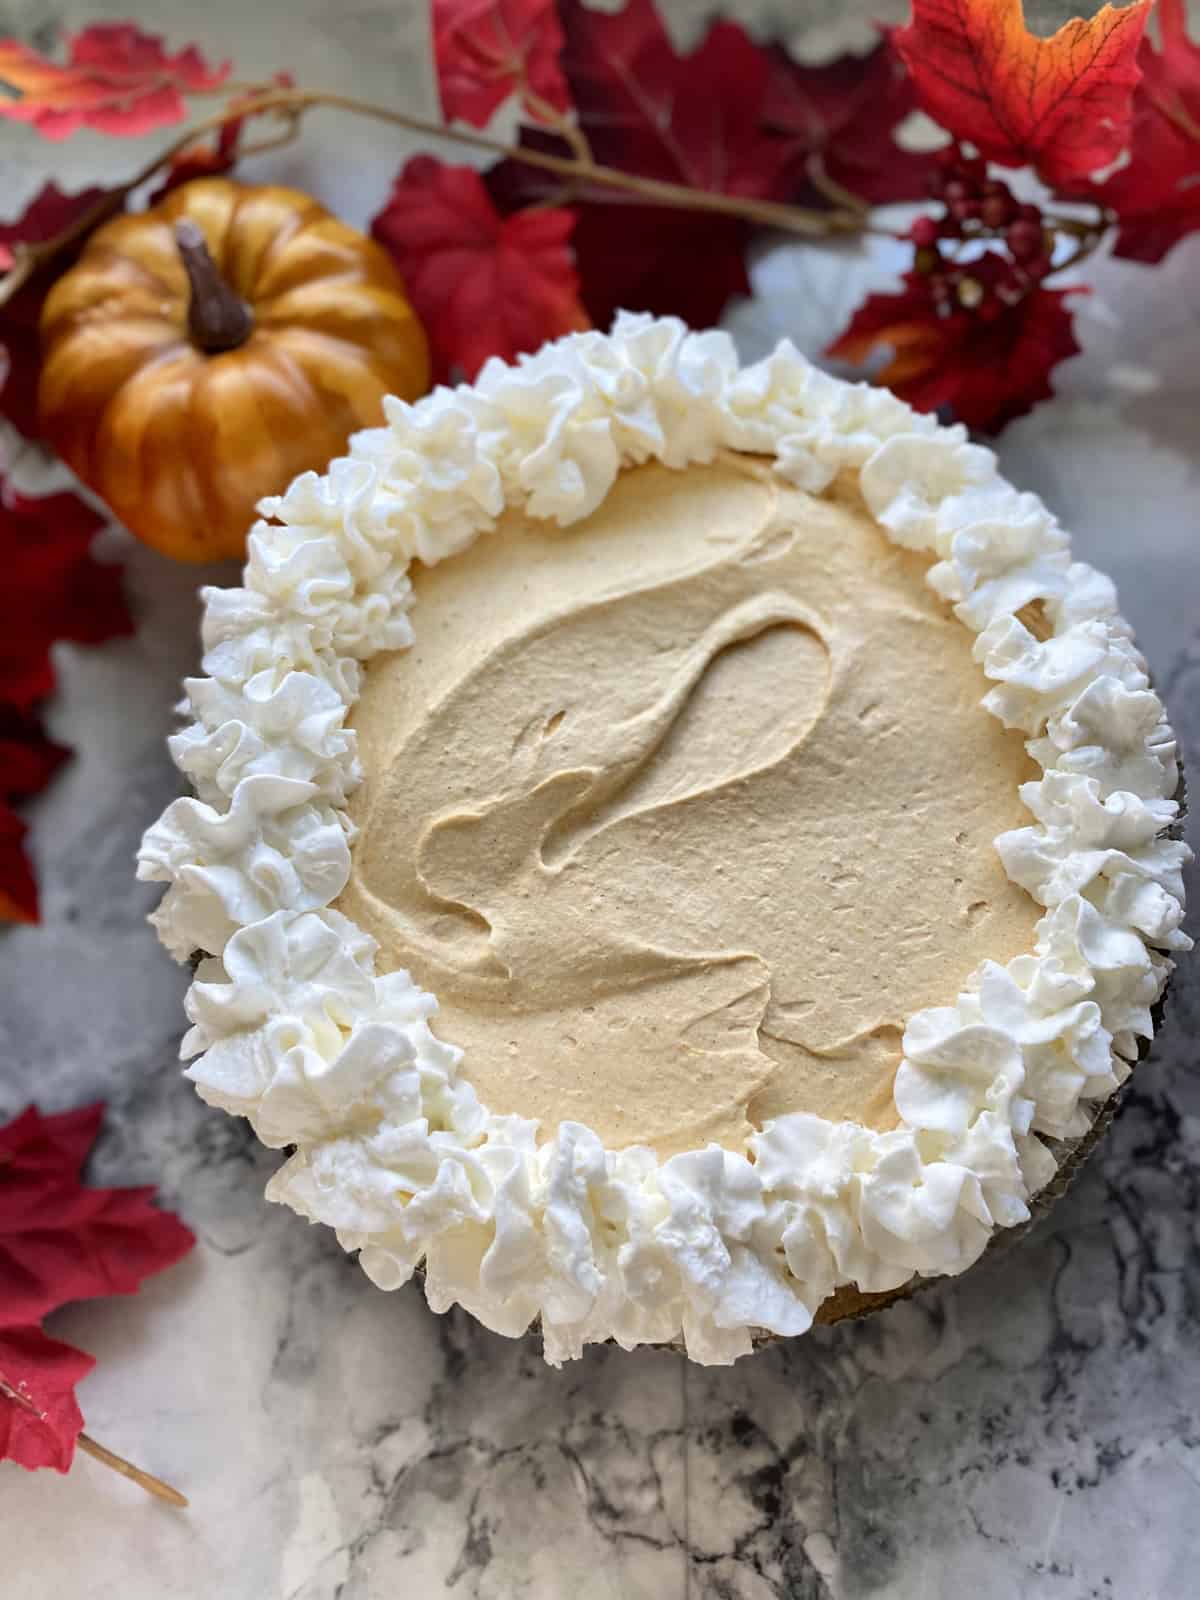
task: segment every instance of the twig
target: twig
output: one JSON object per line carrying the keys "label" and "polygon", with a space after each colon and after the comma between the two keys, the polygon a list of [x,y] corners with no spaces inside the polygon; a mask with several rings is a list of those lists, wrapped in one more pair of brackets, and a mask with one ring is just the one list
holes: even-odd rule
{"label": "twig", "polygon": [[829,175],[821,151],[812,151],[805,162],[806,174],[814,188],[837,206],[859,215],[864,215],[870,210],[869,203],[840,184]]}
{"label": "twig", "polygon": [[590,143],[582,127],[568,116],[560,113],[529,85],[522,70],[518,83],[518,91],[523,102],[544,129],[560,138],[568,145],[577,161],[586,165],[594,165],[594,158]]}
{"label": "twig", "polygon": [[228,107],[197,123],[136,172],[133,177],[103,196],[59,233],[37,244],[15,244],[13,248],[13,266],[0,282],[0,306],[6,305],[18,291],[41,268],[122,208],[129,194],[152,178],[178,155],[209,133],[218,131],[229,122],[247,116],[259,114],[260,106],[247,109],[244,104],[240,110]]}
{"label": "twig", "polygon": [[189,1505],[188,1499],[171,1485],[131,1463],[91,1438],[87,1433],[80,1433],[77,1440],[78,1446],[95,1459],[136,1483],[148,1493],[176,1507],[185,1508]]}
{"label": "twig", "polygon": [[1076,239],[1075,247],[1066,258],[1052,266],[1052,273],[1057,274],[1075,266],[1095,252],[1115,220],[1111,210],[1098,203],[1096,209],[1096,216],[1090,220],[1056,216],[1049,218],[1056,233]]}
{"label": "twig", "polygon": [[37,271],[121,208],[130,193],[155,175],[188,146],[233,120],[274,113],[287,117],[293,130],[308,111],[320,108],[341,110],[552,172],[579,186],[588,185],[620,193],[658,206],[733,217],[810,238],[863,231],[860,214],[849,210],[820,212],[771,201],[716,192],[627,173],[578,156],[566,157],[511,145],[456,127],[451,127],[348,96],[322,91],[275,89],[199,121],[135,174],[73,221],[66,229],[44,242],[14,246],[14,265],[0,283],[0,306],[6,303]]}

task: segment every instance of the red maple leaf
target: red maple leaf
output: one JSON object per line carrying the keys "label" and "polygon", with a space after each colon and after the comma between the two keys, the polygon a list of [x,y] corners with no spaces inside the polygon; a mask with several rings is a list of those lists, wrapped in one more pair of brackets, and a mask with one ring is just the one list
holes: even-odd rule
{"label": "red maple leaf", "polygon": [[432,0],[432,16],[435,60],[443,113],[448,121],[458,118],[482,128],[510,94],[517,93],[535,119],[562,114],[570,108],[570,93],[558,60],[564,38],[554,0]]}
{"label": "red maple leaf", "polygon": [[373,222],[372,233],[393,255],[431,344],[437,378],[445,381],[460,369],[470,380],[490,355],[510,360],[554,337],[589,326],[578,297],[578,282],[570,247],[573,212],[546,208],[502,217],[495,208],[479,174],[471,168],[450,166],[423,154],[408,160],[394,186],[389,201]]}
{"label": "red maple leaf", "polygon": [[1056,364],[1079,351],[1066,298],[1085,291],[1078,287],[1059,289],[1033,284],[1014,294],[1009,287],[1010,262],[997,252],[989,251],[964,267],[960,297],[975,303],[940,309],[932,294],[928,275],[914,271],[905,275],[902,292],[873,294],[860,306],[845,331],[829,346],[827,354],[859,365],[886,347],[892,355],[874,378],[920,411],[936,411],[944,407],[970,428],[992,434],[1052,394],[1051,372]]}
{"label": "red maple leaf", "polygon": [[36,499],[7,491],[0,481],[0,555],[6,580],[0,588],[0,700],[26,711],[55,687],[50,648],[57,639],[92,645],[133,630],[123,599],[121,568],[97,562],[89,552],[93,537],[106,520],[69,490]]}
{"label": "red maple leaf", "polygon": [[[632,0],[615,16],[590,10],[578,0],[563,0],[559,7],[565,35],[563,64],[581,127],[598,162],[635,174],[717,192],[762,198],[786,194],[793,185],[795,142],[765,128],[763,117],[771,66],[770,56],[733,23],[717,22],[692,54],[680,57],[673,50],[651,0]],[[607,325],[617,308],[679,314],[698,327],[716,322],[731,295],[750,291],[743,255],[751,230],[744,221],[663,206],[591,185],[570,199],[578,217],[574,239],[584,305],[596,325]],[[489,189],[503,210],[555,194],[555,181],[515,162],[504,162],[488,174]],[[564,145],[537,130],[525,129],[521,140],[530,147],[569,154]]]}
{"label": "red maple leaf", "polygon": [[182,120],[187,112],[183,94],[217,89],[230,73],[230,63],[211,69],[194,45],[171,57],[160,37],[144,33],[134,23],[94,24],[67,38],[67,61],[61,65],[13,39],[0,40],[0,82],[7,87],[10,97],[0,97],[0,116],[31,124],[41,135],[54,140],[65,138],[84,126],[107,134],[138,135]]}
{"label": "red maple leaf", "polygon": [[[43,274],[27,282],[8,303],[0,307],[0,415],[6,416],[25,437],[32,439],[38,436],[37,391],[40,369],[39,323],[43,302],[53,279]],[[53,237],[113,192],[94,186],[72,194],[62,192],[53,181],[46,183],[20,217],[0,224],[0,270],[7,270],[13,263],[15,246],[21,243],[39,243]],[[63,254],[56,264],[56,273],[66,269],[78,254],[78,248]]]}
{"label": "red maple leaf", "polygon": [[896,128],[919,104],[914,85],[892,44],[888,29],[878,43],[866,56],[845,55],[819,67],[798,62],[779,46],[771,48],[770,70],[762,112],[765,125],[790,140],[796,171],[795,197],[811,207],[829,202],[819,183],[822,177],[872,205],[919,198],[927,194],[927,181],[934,166],[931,152],[906,150],[895,142]]}
{"label": "red maple leaf", "polygon": [[1152,0],[1139,0],[1119,11],[1107,4],[1091,19],[1072,19],[1049,38],[1039,38],[1025,27],[1022,0],[913,0],[911,22],[894,33],[894,41],[912,76],[925,110],[957,139],[970,141],[985,158],[1007,166],[1033,166],[1048,183],[1062,185],[1080,181],[1119,157],[1129,138],[1132,93],[1139,76],[1136,57]]}
{"label": "red maple leaf", "polygon": [[0,922],[16,922],[33,923],[38,920],[38,892],[33,870],[24,848],[27,827],[4,801],[0,799]]}
{"label": "red maple leaf", "polygon": [[1185,0],[1160,0],[1158,11],[1162,50],[1156,51],[1148,38],[1143,38],[1138,58],[1144,78],[1135,93],[1129,162],[1094,193],[1119,214],[1115,255],[1151,263],[1159,261],[1179,239],[1200,227],[1200,47],[1187,38]]}
{"label": "red maple leaf", "polygon": [[95,1365],[94,1357],[46,1335],[39,1327],[0,1329],[0,1460],[12,1460],[31,1470],[48,1466],[65,1473],[69,1468],[84,1421],[73,1388]]}
{"label": "red maple leaf", "polygon": [[48,1465],[67,1471],[82,1423],[72,1386],[94,1365],[90,1357],[45,1337],[38,1324],[49,1311],[69,1302],[100,1295],[133,1293],[144,1279],[179,1260],[195,1243],[192,1234],[176,1217],[151,1205],[151,1189],[93,1189],[80,1184],[81,1168],[99,1129],[104,1107],[98,1104],[47,1117],[32,1106],[0,1131],[0,1454],[31,1468]]}
{"label": "red maple leaf", "polygon": [[57,1117],[44,1117],[32,1106],[0,1131],[0,1328],[36,1325],[49,1312],[66,1303],[98,1296],[133,1293],[142,1279],[179,1259],[194,1243],[191,1233],[170,1213],[153,1206],[151,1188],[97,1189],[80,1184],[81,1165],[99,1129],[104,1106],[97,1104]]}
{"label": "red maple leaf", "polygon": [[47,783],[66,753],[47,740],[34,709],[55,687],[51,647],[59,639],[90,645],[133,631],[123,597],[120,568],[97,562],[90,552],[91,541],[105,520],[70,491],[32,499],[10,492],[0,478],[0,560],[6,577],[0,587],[0,920],[37,920],[37,897],[32,873],[22,847],[25,828],[10,809],[11,802],[30,798]]}

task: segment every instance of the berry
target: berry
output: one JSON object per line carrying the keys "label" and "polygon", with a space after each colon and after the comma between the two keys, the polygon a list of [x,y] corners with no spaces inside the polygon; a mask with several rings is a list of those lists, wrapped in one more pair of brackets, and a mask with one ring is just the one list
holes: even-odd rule
{"label": "berry", "polygon": [[1029,278],[1036,282],[1046,277],[1052,269],[1052,264],[1047,256],[1043,255],[1024,263],[1024,271]]}
{"label": "berry", "polygon": [[1018,218],[1008,226],[1005,236],[1007,246],[1014,259],[1019,262],[1027,263],[1045,254],[1045,240],[1042,227],[1029,218]]}
{"label": "berry", "polygon": [[917,273],[927,275],[936,272],[942,264],[942,259],[935,244],[934,246],[918,246],[915,251],[914,258],[914,268]]}
{"label": "berry", "polygon": [[1042,215],[1041,210],[1036,204],[1024,203],[1017,206],[1015,213],[1016,219],[1027,220],[1041,223]]}
{"label": "berry", "polygon": [[950,213],[957,220],[961,222],[979,219],[982,204],[978,199],[968,198],[953,200],[949,206]]}
{"label": "berry", "polygon": [[1011,200],[1005,196],[992,195],[983,197],[980,206],[980,219],[985,226],[994,229],[1001,228],[1007,224],[1012,214]]}
{"label": "berry", "polygon": [[969,276],[965,276],[959,280],[957,287],[957,299],[964,308],[973,311],[977,309],[985,299],[986,291],[979,281]]}
{"label": "berry", "polygon": [[952,208],[957,204],[967,201],[971,195],[970,187],[962,178],[956,177],[945,183],[944,194],[947,204]]}
{"label": "berry", "polygon": [[923,248],[936,246],[939,234],[938,224],[932,217],[923,216],[917,218],[913,223],[909,231],[909,237],[916,246]]}
{"label": "berry", "polygon": [[995,229],[1003,227],[1015,216],[1015,203],[1007,184],[999,180],[992,179],[984,183],[981,192],[981,205],[980,214],[981,220],[987,227]]}

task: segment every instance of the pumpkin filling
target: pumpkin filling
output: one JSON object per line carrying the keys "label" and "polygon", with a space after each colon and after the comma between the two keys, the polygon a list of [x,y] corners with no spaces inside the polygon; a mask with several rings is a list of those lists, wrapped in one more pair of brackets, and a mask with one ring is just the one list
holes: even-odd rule
{"label": "pumpkin filling", "polygon": [[465,555],[414,573],[416,644],[370,661],[354,718],[366,778],[349,807],[359,830],[341,909],[380,941],[380,968],[404,967],[439,999],[438,1034],[465,1049],[461,1070],[491,1111],[539,1118],[544,1137],[566,1118],[589,1125],[610,1148],[646,1143],[662,1156],[715,1141],[737,1150],[764,1120],[795,1110],[887,1128],[897,1121],[891,1091],[906,1017],[950,1000],[982,958],[1004,961],[1031,947],[1040,908],[1005,877],[991,841],[1026,820],[1017,786],[1033,774],[1022,741],[979,707],[988,683],[972,658],[972,638],[924,585],[926,559],[890,545],[846,485],[819,499],[784,484],[762,461],[733,456],[680,474],[652,464],[626,471],[595,514],[563,530],[511,510]]}

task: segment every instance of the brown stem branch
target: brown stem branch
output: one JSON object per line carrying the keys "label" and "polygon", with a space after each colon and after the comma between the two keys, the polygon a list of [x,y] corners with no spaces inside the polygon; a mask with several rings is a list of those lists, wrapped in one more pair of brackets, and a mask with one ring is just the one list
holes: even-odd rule
{"label": "brown stem branch", "polygon": [[594,165],[594,158],[590,143],[582,127],[568,116],[560,113],[530,87],[522,74],[519,83],[519,92],[523,102],[544,129],[562,139],[571,150],[576,161],[586,165]]}
{"label": "brown stem branch", "polygon": [[1074,267],[1094,253],[1115,220],[1112,212],[1106,207],[1098,203],[1096,207],[1096,216],[1091,220],[1056,217],[1051,221],[1055,231],[1075,239],[1075,247],[1064,260],[1054,265],[1052,269],[1054,275]]}
{"label": "brown stem branch", "polygon": [[189,1505],[188,1499],[171,1485],[140,1468],[96,1441],[84,1432],[79,1434],[77,1441],[80,1448],[95,1459],[139,1485],[146,1492],[176,1507],[185,1508]]}
{"label": "brown stem branch", "polygon": [[866,214],[870,208],[866,201],[834,180],[827,171],[822,154],[814,150],[808,157],[805,164],[806,173],[814,188],[837,207],[861,216]]}
{"label": "brown stem branch", "polygon": [[241,109],[228,107],[195,124],[158,154],[145,163],[132,177],[102,197],[59,233],[37,244],[16,244],[13,249],[14,264],[0,282],[0,307],[6,304],[35,273],[106,220],[120,211],[130,193],[152,178],[178,155],[209,133],[217,132],[231,121],[275,108],[243,105]]}
{"label": "brown stem branch", "polygon": [[277,88],[201,120],[58,235],[38,244],[16,246],[14,265],[0,283],[0,306],[6,303],[31,276],[121,208],[130,193],[153,177],[186,147],[235,119],[275,113],[297,121],[308,111],[319,108],[340,110],[548,171],[580,185],[598,187],[654,205],[736,218],[811,238],[862,231],[861,217],[853,211],[820,212],[776,202],[700,189],[625,172],[573,156],[566,157],[507,144],[464,129],[450,127],[355,98],[323,91]]}

